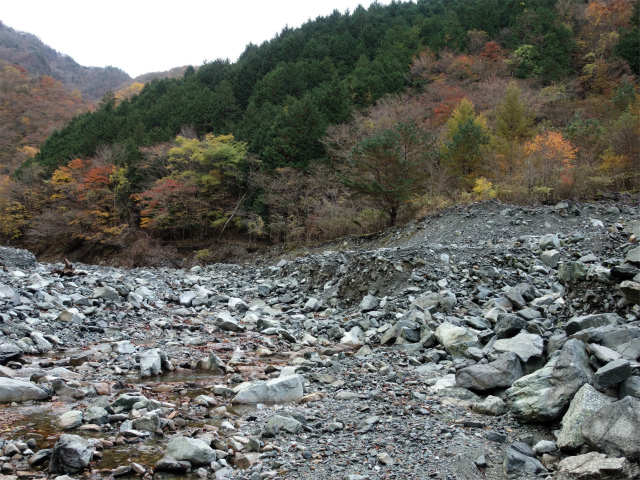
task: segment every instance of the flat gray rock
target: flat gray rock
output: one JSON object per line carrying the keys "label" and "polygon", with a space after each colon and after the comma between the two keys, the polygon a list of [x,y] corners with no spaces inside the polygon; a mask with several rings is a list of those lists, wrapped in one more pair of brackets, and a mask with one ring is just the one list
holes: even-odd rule
{"label": "flat gray rock", "polygon": [[274,404],[286,403],[299,401],[304,395],[304,386],[305,382],[304,377],[298,374],[294,374],[267,381],[259,381],[239,391],[233,399],[231,403],[240,404],[255,404],[259,403]]}
{"label": "flat gray rock", "polygon": [[516,354],[524,364],[541,357],[544,351],[544,341],[539,335],[522,332],[513,337],[496,341],[493,345],[494,350],[501,353],[512,352]]}
{"label": "flat gray rock", "polygon": [[583,455],[571,456],[561,460],[554,476],[554,480],[637,480],[640,476],[640,466],[631,463],[625,458],[612,458],[596,452],[591,452]]}
{"label": "flat gray rock", "polygon": [[497,360],[487,364],[478,364],[463,368],[456,372],[456,385],[462,388],[480,391],[492,390],[498,388],[506,388],[511,387],[516,380],[521,377],[523,373],[520,361],[515,353],[511,352],[503,353]]}
{"label": "flat gray rock", "polygon": [[0,377],[0,403],[23,402],[33,400],[46,400],[49,396],[46,391],[29,382],[8,378]]}

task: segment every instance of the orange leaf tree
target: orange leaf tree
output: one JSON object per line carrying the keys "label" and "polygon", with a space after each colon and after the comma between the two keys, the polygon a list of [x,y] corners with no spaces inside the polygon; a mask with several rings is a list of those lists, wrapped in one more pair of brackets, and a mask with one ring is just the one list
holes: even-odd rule
{"label": "orange leaf tree", "polygon": [[535,192],[547,196],[560,184],[572,185],[571,169],[575,166],[576,148],[558,132],[546,131],[539,134],[531,141],[525,144],[525,165],[522,173],[530,196]]}

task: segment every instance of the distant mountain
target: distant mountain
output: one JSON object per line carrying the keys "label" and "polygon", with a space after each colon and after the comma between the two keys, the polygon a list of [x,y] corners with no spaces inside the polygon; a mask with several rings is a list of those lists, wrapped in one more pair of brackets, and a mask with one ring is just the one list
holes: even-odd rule
{"label": "distant mountain", "polygon": [[70,90],[78,89],[86,100],[97,101],[108,91],[116,91],[124,83],[131,80],[130,76],[122,70],[114,67],[87,67],[80,65],[69,56],[58,52],[45,44],[36,36],[32,34],[18,31],[6,25],[0,21],[0,57],[10,63],[15,63],[21,65],[33,76],[48,75],[59,81]]}
{"label": "distant mountain", "polygon": [[93,108],[93,104],[82,97],[77,89],[71,92],[60,82],[47,75],[33,76],[23,67],[0,58],[0,175],[11,172],[23,161],[36,153],[40,144],[55,131],[65,126],[71,118],[86,112]]}

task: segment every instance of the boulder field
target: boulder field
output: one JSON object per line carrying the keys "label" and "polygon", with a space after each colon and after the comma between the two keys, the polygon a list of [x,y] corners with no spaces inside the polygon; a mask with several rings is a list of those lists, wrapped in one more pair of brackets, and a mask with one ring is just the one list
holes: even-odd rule
{"label": "boulder field", "polygon": [[219,264],[189,268],[120,268],[39,263],[29,252],[0,246],[0,480],[135,477],[255,480],[274,479],[567,479],[640,479],[640,206],[629,201],[591,203],[561,202],[552,206],[522,207],[491,202],[451,208],[407,225],[365,238],[347,238],[297,254],[263,256],[243,264]]}

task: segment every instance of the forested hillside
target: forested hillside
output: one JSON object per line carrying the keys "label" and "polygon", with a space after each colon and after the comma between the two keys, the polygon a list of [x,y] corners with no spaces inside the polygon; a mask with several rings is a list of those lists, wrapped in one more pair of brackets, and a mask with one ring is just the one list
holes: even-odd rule
{"label": "forested hillside", "polygon": [[22,161],[35,155],[40,144],[55,131],[65,126],[74,117],[90,110],[91,103],[84,100],[79,90],[69,91],[59,82],[47,75],[33,76],[22,66],[10,63],[0,58],[0,175],[14,171]]}
{"label": "forested hillside", "polygon": [[70,57],[61,53],[46,45],[36,36],[30,33],[17,31],[4,24],[0,21],[0,57],[12,64],[18,64],[35,76],[47,75],[62,83],[70,91],[76,89],[80,91],[85,99],[93,101],[99,100],[106,92],[117,89],[117,87],[130,79],[127,73],[115,67],[89,67],[81,66]]}
{"label": "forested hillside", "polygon": [[[80,115],[45,141],[39,154],[23,165],[13,180],[6,180],[0,225],[7,236],[64,241],[71,245],[96,244],[118,247],[140,227],[164,240],[189,240],[203,245],[241,231],[249,242],[259,238],[296,243],[370,231],[411,217],[448,202],[493,197],[512,201],[537,202],[566,197],[591,198],[606,189],[637,190],[639,186],[638,105],[638,1],[561,1],[430,0],[361,7],[346,15],[335,11],[295,29],[286,29],[263,45],[249,45],[236,63],[219,60],[186,70],[181,78],[154,79],[136,94],[103,97],[98,110]],[[39,195],[24,195],[33,188]]]}

